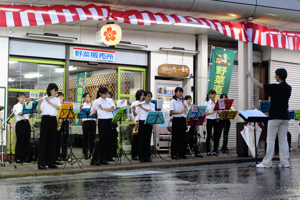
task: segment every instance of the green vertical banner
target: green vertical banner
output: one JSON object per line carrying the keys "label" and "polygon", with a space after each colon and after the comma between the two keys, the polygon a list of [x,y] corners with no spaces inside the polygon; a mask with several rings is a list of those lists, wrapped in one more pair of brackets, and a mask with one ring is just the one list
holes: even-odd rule
{"label": "green vertical banner", "polygon": [[231,80],[232,72],[234,60],[234,56],[235,52],[222,49],[214,48],[216,49],[213,49],[212,57],[212,61],[210,73],[210,80],[208,86],[208,92],[212,89],[216,91],[217,94],[216,99],[220,99],[219,98],[222,93],[228,94],[229,89]]}
{"label": "green vertical banner", "polygon": [[[83,95],[85,88],[86,77],[86,73],[82,73],[77,75],[76,88],[75,102],[81,104],[82,102]],[[76,118],[74,121],[74,125],[77,126],[80,124],[80,119]]]}

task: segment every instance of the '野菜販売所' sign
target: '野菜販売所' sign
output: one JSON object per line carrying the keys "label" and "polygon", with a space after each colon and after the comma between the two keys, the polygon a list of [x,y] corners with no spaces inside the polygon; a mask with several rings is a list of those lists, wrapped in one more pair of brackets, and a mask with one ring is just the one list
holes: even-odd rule
{"label": "'\u91ce\u83dc\u8ca9\u58f2\u6240' sign", "polygon": [[183,65],[167,64],[161,64],[158,69],[158,73],[159,75],[170,76],[185,77],[189,76],[190,72],[189,67],[187,65]]}
{"label": "'\u91ce\u83dc\u8ca9\u58f2\u6240' sign", "polygon": [[74,57],[77,58],[81,58],[89,60],[93,59],[101,61],[114,61],[115,59],[115,51],[100,50],[94,49],[78,48],[74,47],[73,49],[74,53]]}

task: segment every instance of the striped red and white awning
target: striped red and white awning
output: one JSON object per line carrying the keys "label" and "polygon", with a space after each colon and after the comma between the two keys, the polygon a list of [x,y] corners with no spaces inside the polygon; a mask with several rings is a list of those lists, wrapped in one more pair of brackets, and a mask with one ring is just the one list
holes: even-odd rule
{"label": "striped red and white awning", "polygon": [[268,46],[276,48],[282,48],[292,50],[300,50],[300,32],[292,31],[280,31],[276,29],[273,29],[250,22],[244,22],[232,23],[228,21],[209,20],[202,18],[196,18],[188,16],[175,15],[169,15],[161,13],[154,13],[147,11],[135,11],[137,10],[122,11],[114,10],[107,6],[98,6],[90,4],[92,5],[80,6],[73,5],[67,6],[57,5],[40,7],[25,5],[0,5],[0,27],[34,26],[42,25],[55,24],[75,21],[86,20],[106,21],[106,20],[111,19],[125,23],[139,25],[150,25],[165,24],[184,23],[191,22],[208,26],[212,29],[234,39],[246,42],[250,42],[264,46]]}

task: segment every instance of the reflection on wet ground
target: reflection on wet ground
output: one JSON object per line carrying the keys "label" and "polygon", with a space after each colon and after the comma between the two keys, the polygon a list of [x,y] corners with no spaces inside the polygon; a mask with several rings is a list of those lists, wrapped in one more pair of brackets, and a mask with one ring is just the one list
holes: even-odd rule
{"label": "reflection on wet ground", "polygon": [[270,169],[252,168],[247,167],[250,164],[239,164],[223,165],[160,169],[148,169],[127,171],[92,173],[45,177],[35,177],[7,179],[0,181],[0,199],[252,199],[300,199],[300,160],[291,160],[291,168],[278,168],[278,162],[274,162],[274,167]]}

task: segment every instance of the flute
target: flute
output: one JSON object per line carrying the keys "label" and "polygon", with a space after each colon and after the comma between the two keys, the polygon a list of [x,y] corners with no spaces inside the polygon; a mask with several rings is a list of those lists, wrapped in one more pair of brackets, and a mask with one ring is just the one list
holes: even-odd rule
{"label": "flute", "polygon": [[94,109],[90,111],[90,116],[92,116],[96,111],[100,104],[102,104],[103,103],[105,99],[110,97],[109,93],[104,100],[103,98],[100,103],[99,101],[99,104],[98,103],[95,109],[94,107]]}
{"label": "flute", "polygon": [[[41,98],[37,100],[36,101],[38,102],[43,100],[49,96],[45,96]],[[58,95],[57,93],[55,96],[50,96],[49,99],[59,96]]]}

